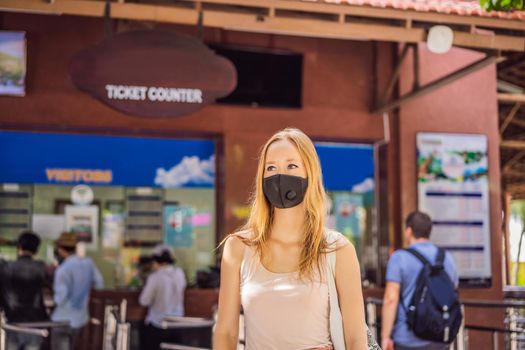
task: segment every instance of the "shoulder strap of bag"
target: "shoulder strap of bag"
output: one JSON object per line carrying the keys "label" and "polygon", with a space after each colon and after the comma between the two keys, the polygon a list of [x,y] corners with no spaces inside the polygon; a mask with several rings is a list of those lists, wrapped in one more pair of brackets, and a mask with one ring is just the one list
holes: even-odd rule
{"label": "shoulder strap of bag", "polygon": [[[326,274],[328,289],[330,312],[330,334],[334,350],[345,350],[346,348],[341,311],[340,310],[335,280],[336,262],[336,238],[331,231],[326,231],[326,237],[330,250],[326,255]],[[370,330],[366,324],[367,340],[367,350],[382,350],[379,346],[370,331]]]}
{"label": "shoulder strap of bag", "polygon": [[444,266],[445,252],[446,251],[442,248],[439,248],[438,246],[438,253],[437,251],[435,266],[439,266],[440,267]]}
{"label": "shoulder strap of bag", "polygon": [[[416,257],[423,265],[428,267],[431,268],[432,266],[430,263],[423,255],[413,248],[405,248],[402,250],[406,251]],[[402,289],[400,289],[400,302],[402,309],[406,312],[404,313],[408,313],[408,309],[402,296]]]}
{"label": "shoulder strap of bag", "polygon": [[430,267],[433,265],[423,256],[423,255],[413,248],[406,248],[402,250],[404,250],[408,252],[414,256],[419,260],[421,261],[423,265]]}
{"label": "shoulder strap of bag", "polygon": [[333,346],[335,350],[345,350],[344,332],[342,322],[342,316],[340,311],[335,279],[336,260],[335,243],[333,240],[333,234],[327,230],[325,238],[327,240],[329,247],[329,252],[325,254],[326,260],[326,277],[328,289],[329,302],[330,316],[329,314],[330,334]]}

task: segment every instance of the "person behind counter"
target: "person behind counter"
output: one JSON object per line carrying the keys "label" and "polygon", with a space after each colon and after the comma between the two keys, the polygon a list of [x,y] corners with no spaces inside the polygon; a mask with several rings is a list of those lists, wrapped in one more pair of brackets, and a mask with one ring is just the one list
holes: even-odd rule
{"label": "person behind counter", "polygon": [[59,265],[55,272],[54,285],[54,301],[56,305],[52,315],[52,321],[69,321],[70,327],[53,328],[51,347],[54,350],[67,350],[74,349],[75,340],[80,331],[87,323],[89,318],[88,313],[88,303],[90,291],[93,287],[99,289],[103,288],[103,279],[98,269],[90,258],[76,255],[76,246],[77,242],[76,237],[73,233],[65,233],[61,234],[55,243],[55,252]]}
{"label": "person behind counter", "polygon": [[149,275],[151,274],[153,266],[153,258],[147,255],[143,255],[139,257],[137,264],[137,273],[131,280],[128,284],[128,288],[135,289],[142,288],[145,284]]}
{"label": "person behind counter", "polygon": [[[49,319],[43,300],[43,289],[48,286],[45,265],[42,261],[34,260],[33,257],[37,252],[41,241],[38,235],[29,231],[25,231],[19,237],[17,243],[17,260],[12,262],[0,261],[0,298],[2,308],[9,323],[45,321]],[[43,339],[39,336],[27,334],[8,332],[7,333],[7,350],[39,350]]]}
{"label": "person behind counter", "polygon": [[169,246],[163,245],[159,245],[155,247],[153,254],[153,272],[148,278],[139,298],[140,304],[148,308],[147,316],[145,321],[145,325],[141,333],[141,349],[146,350],[153,350],[159,349],[162,342],[167,342],[176,343],[181,341],[181,335],[179,330],[168,330],[161,328],[162,319],[167,316],[184,316],[184,293],[186,286],[186,279],[183,271],[180,267],[174,266],[175,262],[173,251]]}

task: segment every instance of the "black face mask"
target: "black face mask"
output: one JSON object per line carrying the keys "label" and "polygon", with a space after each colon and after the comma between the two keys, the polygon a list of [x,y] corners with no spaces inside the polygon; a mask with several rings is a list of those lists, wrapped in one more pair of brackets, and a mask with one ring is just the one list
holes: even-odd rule
{"label": "black face mask", "polygon": [[306,178],[289,175],[278,174],[263,179],[263,190],[266,198],[275,208],[291,208],[298,205],[303,201],[306,191],[308,183]]}

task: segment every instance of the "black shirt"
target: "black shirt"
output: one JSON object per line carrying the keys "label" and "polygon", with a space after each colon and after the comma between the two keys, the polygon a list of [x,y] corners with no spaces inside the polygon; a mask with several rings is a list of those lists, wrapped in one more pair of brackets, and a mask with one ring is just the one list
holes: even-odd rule
{"label": "black shirt", "polygon": [[0,304],[5,313],[8,322],[35,322],[49,320],[43,301],[43,288],[47,285],[46,270],[44,262],[34,260],[29,256],[21,256],[15,261],[0,261]]}

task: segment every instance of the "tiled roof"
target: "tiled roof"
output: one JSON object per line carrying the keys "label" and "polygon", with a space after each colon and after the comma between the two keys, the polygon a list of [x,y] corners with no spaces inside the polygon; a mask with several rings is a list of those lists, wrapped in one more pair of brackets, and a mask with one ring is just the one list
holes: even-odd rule
{"label": "tiled roof", "polygon": [[464,16],[475,16],[499,18],[508,19],[521,20],[525,21],[525,11],[519,11],[509,12],[497,11],[487,12],[481,8],[478,1],[442,0],[318,0],[326,3],[345,4],[360,6],[370,6],[380,8],[387,8],[403,10],[409,10],[423,12],[431,12],[447,14],[452,14]]}

